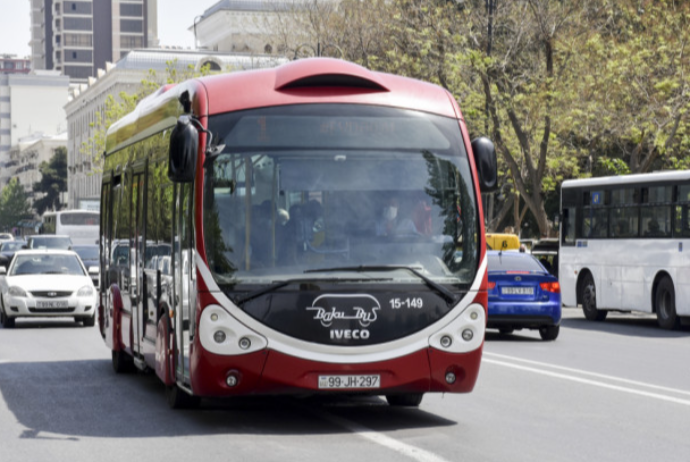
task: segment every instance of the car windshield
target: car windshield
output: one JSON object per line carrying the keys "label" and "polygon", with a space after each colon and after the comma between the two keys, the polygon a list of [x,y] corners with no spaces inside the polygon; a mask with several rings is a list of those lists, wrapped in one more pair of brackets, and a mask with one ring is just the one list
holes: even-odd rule
{"label": "car windshield", "polygon": [[17,255],[9,275],[12,276],[47,274],[76,275],[82,276],[85,275],[83,268],[76,255],[54,254],[43,254],[41,255]]}
{"label": "car windshield", "polygon": [[502,252],[498,253],[489,253],[488,268],[490,272],[522,271],[537,272],[544,272],[544,270],[535,258],[528,254],[511,252]]}
{"label": "car windshield", "polygon": [[72,243],[68,237],[49,237],[36,237],[32,238],[31,246],[30,247],[34,249],[69,249]]}
{"label": "car windshield", "polygon": [[0,245],[0,251],[4,252],[7,251],[15,251],[21,249],[23,245],[27,244],[26,243],[22,241],[8,241],[10,242],[5,242],[1,244]]}
{"label": "car windshield", "polygon": [[99,256],[99,247],[94,245],[95,246],[77,246],[71,247],[79,256],[83,260],[97,260]]}
{"label": "car windshield", "polygon": [[[478,222],[470,168],[457,120],[433,115],[389,108],[348,105],[302,105],[246,111],[216,116],[209,122],[220,152],[205,162],[204,208],[204,231],[207,256],[212,273],[221,287],[230,288],[239,284],[269,285],[277,279],[306,278],[335,277],[332,269],[357,267],[408,266],[441,284],[466,285],[473,281],[478,266]],[[380,270],[368,277],[365,269],[356,277],[419,284],[419,278],[407,271],[391,270],[391,274],[381,274]]]}

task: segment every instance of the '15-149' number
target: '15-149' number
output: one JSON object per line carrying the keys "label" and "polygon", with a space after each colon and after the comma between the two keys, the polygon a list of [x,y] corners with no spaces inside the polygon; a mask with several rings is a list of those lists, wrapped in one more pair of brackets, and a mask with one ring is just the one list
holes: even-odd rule
{"label": "'15-149' number", "polygon": [[422,298],[392,298],[389,302],[392,309],[410,308],[419,309],[423,308],[423,302]]}

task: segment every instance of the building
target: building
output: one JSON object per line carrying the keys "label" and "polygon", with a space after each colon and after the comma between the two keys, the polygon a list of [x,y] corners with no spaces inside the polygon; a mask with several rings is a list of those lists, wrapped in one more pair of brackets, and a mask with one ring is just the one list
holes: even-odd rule
{"label": "building", "polygon": [[31,60],[27,58],[17,58],[16,55],[6,54],[0,56],[0,74],[28,74],[31,70]]}
{"label": "building", "polygon": [[10,150],[19,143],[20,139],[40,133],[44,136],[53,136],[65,131],[67,127],[64,106],[68,100],[69,78],[54,72],[44,71],[37,74],[0,74],[0,187],[4,186],[15,173],[15,169],[19,166],[18,158],[10,159]]}
{"label": "building", "polygon": [[[286,52],[270,42],[270,35],[278,27],[280,16],[288,17],[293,14],[298,14],[315,6],[308,0],[221,0],[197,17],[189,30],[193,32],[198,48],[224,52],[271,53],[281,54]],[[336,3],[341,0],[319,0],[323,3]],[[313,54],[317,54],[317,50],[312,50]]]}
{"label": "building", "polygon": [[56,0],[29,0],[31,4],[32,30],[31,48],[33,69],[57,70],[71,78],[72,82],[85,83],[89,77],[95,77],[98,69],[104,69],[107,62],[116,62],[132,50],[158,46],[157,29],[157,0],[84,0],[78,1]]}
{"label": "building", "polygon": [[3,185],[11,178],[17,178],[31,199],[36,199],[39,197],[34,197],[33,184],[41,180],[41,174],[39,168],[42,162],[48,162],[55,154],[56,149],[62,147],[66,148],[67,144],[67,130],[54,135],[45,135],[42,133],[35,133],[31,135],[20,139],[18,143],[11,148],[9,155],[10,161],[13,165],[7,170],[11,171]]}
{"label": "building", "polygon": [[97,78],[90,78],[88,84],[83,84],[74,89],[65,108],[68,128],[68,208],[82,208],[99,200],[100,194],[101,176],[97,165],[92,161],[102,153],[84,147],[89,145],[96,132],[93,125],[99,118],[98,113],[103,114],[106,107],[106,100],[110,94],[116,97],[122,92],[133,94],[138,90],[143,79],[148,78],[150,69],[155,71],[163,84],[169,64],[173,63],[178,71],[182,72],[190,67],[197,71],[207,64],[213,70],[221,71],[242,70],[279,65],[282,61],[271,57],[261,57],[239,54],[227,54],[202,51],[158,49],[144,49],[130,52],[127,56],[115,64],[107,63],[105,68],[97,72]]}

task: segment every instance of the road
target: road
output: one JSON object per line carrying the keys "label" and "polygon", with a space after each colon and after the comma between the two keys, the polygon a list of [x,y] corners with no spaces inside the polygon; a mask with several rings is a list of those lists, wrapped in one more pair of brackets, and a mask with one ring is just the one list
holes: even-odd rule
{"label": "road", "polygon": [[250,461],[414,461],[427,462],[460,461],[688,461],[690,456],[690,328],[672,332],[659,329],[651,316],[612,314],[603,324],[585,321],[579,310],[565,309],[561,335],[555,342],[542,342],[536,332],[523,331],[507,337],[488,331],[481,373],[474,392],[466,395],[426,395],[419,409],[390,408],[379,398],[318,399],[268,398],[204,401],[198,410],[174,411],[167,407],[162,386],[152,374],[114,375],[109,354],[95,328],[84,328],[72,322],[52,320],[19,320],[15,329],[0,329],[0,462],[64,461]]}

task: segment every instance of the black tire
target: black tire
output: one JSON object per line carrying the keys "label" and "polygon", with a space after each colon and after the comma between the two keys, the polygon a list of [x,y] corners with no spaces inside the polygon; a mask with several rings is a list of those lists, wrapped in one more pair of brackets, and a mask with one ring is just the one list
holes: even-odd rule
{"label": "black tire", "polygon": [[87,317],[81,318],[82,323],[84,327],[91,327],[95,326],[95,316],[89,316],[91,317]]}
{"label": "black tire", "polygon": [[177,386],[173,385],[166,388],[166,396],[169,407],[173,409],[189,409],[198,407],[201,400],[198,396],[194,396],[189,394]]}
{"label": "black tire", "polygon": [[13,328],[15,325],[15,319],[10,317],[5,314],[3,310],[0,309],[0,323],[2,324],[3,328]]}
{"label": "black tire", "polygon": [[662,278],[657,287],[655,297],[655,309],[659,326],[665,329],[677,329],[680,325],[680,317],[677,315],[675,307],[675,291],[672,281],[667,277]]}
{"label": "black tire", "polygon": [[423,398],[423,393],[408,393],[404,394],[400,394],[386,395],[386,398],[390,406],[400,406],[415,407],[419,406]]}
{"label": "black tire", "polygon": [[557,338],[559,334],[560,326],[543,326],[539,328],[539,333],[543,341],[552,341]]}
{"label": "black tire", "polygon": [[584,315],[587,320],[594,321],[604,321],[609,313],[605,310],[601,310],[597,309],[596,300],[596,287],[592,275],[587,272],[580,286],[580,299]]}
{"label": "black tire", "polygon": [[117,351],[113,350],[111,355],[112,357],[112,364],[114,371],[118,374],[128,373],[133,371],[134,367],[133,358],[125,352],[121,350]]}
{"label": "black tire", "polygon": [[509,328],[505,327],[503,328],[499,328],[499,333],[505,335],[511,334],[514,332],[514,328]]}

